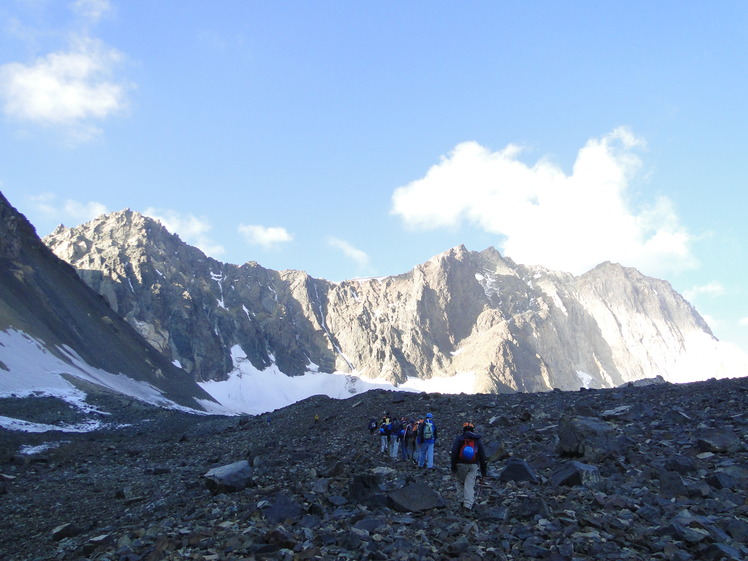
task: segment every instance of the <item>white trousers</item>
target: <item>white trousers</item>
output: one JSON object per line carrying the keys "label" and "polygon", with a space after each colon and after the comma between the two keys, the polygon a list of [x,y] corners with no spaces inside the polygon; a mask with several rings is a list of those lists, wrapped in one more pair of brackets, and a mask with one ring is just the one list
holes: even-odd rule
{"label": "white trousers", "polygon": [[456,485],[458,498],[463,505],[469,509],[473,507],[475,499],[475,485],[479,468],[478,464],[468,464],[458,463],[456,476],[457,480]]}

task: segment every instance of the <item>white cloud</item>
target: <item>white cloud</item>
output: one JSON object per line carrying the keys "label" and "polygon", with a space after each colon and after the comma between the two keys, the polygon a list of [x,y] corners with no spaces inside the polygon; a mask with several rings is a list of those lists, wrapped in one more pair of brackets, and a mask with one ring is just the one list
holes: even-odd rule
{"label": "white cloud", "polygon": [[[108,0],[77,0],[68,5],[72,11],[80,16],[76,28],[68,33],[71,38],[68,47],[47,54],[27,63],[21,62],[9,62],[0,66],[0,101],[5,116],[20,123],[56,127],[64,132],[69,140],[76,142],[87,141],[101,134],[99,122],[128,108],[127,91],[133,86],[115,78],[115,71],[125,59],[123,54],[90,35],[88,28],[99,21],[112,8]],[[30,36],[28,30],[24,36]]]}
{"label": "white cloud", "polygon": [[68,224],[77,225],[91,220],[103,214],[110,212],[104,204],[96,201],[81,202],[70,199],[66,199],[63,203],[59,203],[56,195],[49,193],[46,193],[30,197],[31,203],[37,211],[43,214],[49,219],[62,224]]}
{"label": "white cloud", "polygon": [[744,326],[748,326],[748,317],[744,317],[739,320],[739,325]]}
{"label": "white cloud", "polygon": [[166,209],[147,208],[143,213],[159,221],[169,232],[177,234],[184,241],[199,248],[206,254],[213,257],[222,255],[225,251],[223,246],[213,241],[209,235],[212,225],[206,220],[195,216],[191,214],[183,214],[177,211]]}
{"label": "white cloud", "polygon": [[242,225],[238,226],[238,231],[242,234],[247,242],[253,245],[258,245],[267,250],[275,248],[281,244],[293,241],[293,235],[288,232],[284,227],[267,227],[259,225]]}
{"label": "white cloud", "polygon": [[369,266],[370,260],[369,256],[363,251],[355,247],[347,241],[332,236],[328,238],[328,244],[333,247],[339,250],[348,258],[355,262],[359,266],[364,268]]}
{"label": "white cloud", "polygon": [[629,186],[642,164],[634,151],[644,143],[625,128],[619,128],[601,138],[590,139],[579,152],[570,175],[545,158],[531,166],[519,160],[522,149],[514,144],[494,153],[475,142],[466,142],[458,145],[423,177],[395,190],[392,199],[392,214],[399,215],[408,226],[425,229],[454,228],[466,223],[500,237],[503,251],[517,261],[580,273],[606,260],[637,267],[652,275],[695,267],[697,263],[689,247],[692,237],[681,224],[670,200],[662,196],[646,207],[635,211],[629,201]]}
{"label": "white cloud", "polygon": [[106,15],[112,11],[111,3],[107,0],[75,0],[71,5],[72,10],[81,15],[90,21],[95,23],[102,19],[102,17]]}
{"label": "white cloud", "polygon": [[689,301],[693,301],[701,295],[711,296],[711,297],[724,295],[726,291],[723,285],[717,281],[712,281],[704,285],[695,286],[683,292],[684,297]]}
{"label": "white cloud", "polygon": [[105,118],[126,108],[125,86],[108,80],[113,68],[123,58],[116,50],[107,48],[99,42],[91,39],[84,39],[79,41],[73,51],[52,53],[37,60],[32,64],[11,63],[0,66],[1,91],[4,102],[4,111],[7,116],[15,119],[43,124],[62,125],[80,124]]}
{"label": "white cloud", "polygon": [[101,203],[93,201],[82,203],[67,199],[64,204],[63,210],[66,215],[73,217],[80,222],[85,222],[109,212],[106,206]]}

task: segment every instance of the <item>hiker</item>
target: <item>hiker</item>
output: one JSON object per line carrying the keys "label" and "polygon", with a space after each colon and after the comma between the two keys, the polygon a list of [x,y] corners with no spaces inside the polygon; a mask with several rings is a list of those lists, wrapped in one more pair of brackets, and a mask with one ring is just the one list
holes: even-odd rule
{"label": "hiker", "polygon": [[420,428],[424,421],[423,417],[419,417],[419,419],[414,423],[413,432],[414,435],[413,440],[413,452],[412,459],[414,464],[417,465],[420,458],[420,451],[421,443]]}
{"label": "hiker", "polygon": [[391,432],[391,421],[386,411],[385,414],[381,421],[379,426],[380,442],[380,453],[388,453],[389,439]]}
{"label": "hiker", "polygon": [[420,444],[418,467],[425,467],[429,469],[433,468],[434,445],[437,438],[437,428],[433,420],[433,415],[428,412],[425,419],[419,430]]}
{"label": "hiker", "polygon": [[451,460],[451,472],[456,475],[457,494],[461,503],[461,507],[467,510],[472,510],[475,500],[475,485],[479,470],[481,479],[486,476],[487,464],[485,452],[480,435],[475,433],[475,428],[473,422],[465,422],[463,426],[462,434],[457,435],[453,442],[450,456]]}
{"label": "hiker", "polygon": [[377,423],[376,419],[373,416],[369,421],[367,427],[370,432],[371,435],[374,435],[377,430]]}
{"label": "hiker", "polygon": [[391,425],[390,438],[390,447],[389,452],[390,458],[397,458],[398,447],[400,443],[400,431],[402,427],[401,421],[394,417]]}
{"label": "hiker", "polygon": [[415,464],[417,464],[418,455],[417,457],[418,449],[417,445],[419,422],[411,419],[409,427],[409,436],[406,435],[406,439],[407,459],[411,460]]}
{"label": "hiker", "polygon": [[320,419],[319,414],[315,412],[314,419],[315,424],[318,424]]}
{"label": "hiker", "polygon": [[401,450],[401,459],[406,460],[410,459],[411,455],[411,443],[413,435],[412,432],[412,421],[404,417],[403,416],[402,422],[400,450]]}

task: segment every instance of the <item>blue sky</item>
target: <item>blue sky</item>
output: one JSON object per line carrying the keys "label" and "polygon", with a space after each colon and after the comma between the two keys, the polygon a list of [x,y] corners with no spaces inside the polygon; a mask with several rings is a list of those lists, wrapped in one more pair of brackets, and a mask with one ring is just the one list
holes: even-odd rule
{"label": "blue sky", "polygon": [[667,280],[696,306],[719,338],[748,349],[748,302],[745,278],[748,194],[747,119],[748,81],[748,3],[740,2],[328,2],[45,0],[7,0],[0,9],[0,190],[45,236],[58,224],[75,226],[103,212],[129,208],[160,218],[169,229],[218,260],[238,264],[251,260],[271,269],[301,269],[316,277],[334,280],[401,273],[460,243],[475,251],[494,246],[519,263],[542,265],[579,274],[606,260],[639,268],[643,273]]}

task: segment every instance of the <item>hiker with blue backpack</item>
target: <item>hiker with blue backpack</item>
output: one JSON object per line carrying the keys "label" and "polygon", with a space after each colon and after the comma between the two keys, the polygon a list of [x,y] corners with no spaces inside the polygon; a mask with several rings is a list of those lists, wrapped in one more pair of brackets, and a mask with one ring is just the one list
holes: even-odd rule
{"label": "hiker with blue backpack", "polygon": [[419,439],[420,443],[418,467],[425,467],[429,469],[433,468],[434,445],[437,438],[437,428],[433,420],[433,414],[427,413],[426,418],[419,428]]}
{"label": "hiker with blue backpack", "polygon": [[463,426],[462,434],[456,436],[453,442],[451,452],[451,472],[456,475],[457,494],[461,504],[461,508],[471,510],[475,501],[475,484],[480,470],[480,477],[486,477],[487,463],[485,452],[480,435],[475,432],[475,428],[473,422],[465,422]]}

